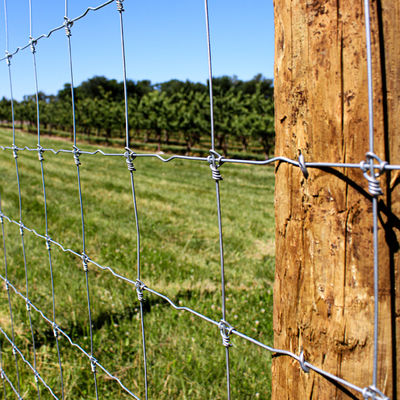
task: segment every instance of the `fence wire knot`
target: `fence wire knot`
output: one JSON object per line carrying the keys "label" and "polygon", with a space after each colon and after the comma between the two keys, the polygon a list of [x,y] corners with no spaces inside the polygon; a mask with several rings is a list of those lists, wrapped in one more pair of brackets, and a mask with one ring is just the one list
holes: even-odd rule
{"label": "fence wire knot", "polygon": [[82,256],[82,258],[83,268],[86,273],[88,270],[88,265],[89,259],[87,255],[83,253]]}
{"label": "fence wire knot", "polygon": [[66,16],[64,16],[64,24],[65,30],[67,37],[71,37],[72,33],[71,32],[71,28],[73,25],[73,21],[72,21]]}
{"label": "fence wire knot", "polygon": [[37,40],[34,40],[32,36],[30,36],[30,42],[29,40],[31,51],[34,55],[36,52],[36,50]]}
{"label": "fence wire knot", "polygon": [[44,151],[43,147],[39,145],[37,146],[38,156],[39,161],[43,161],[44,159],[43,155]]}
{"label": "fence wire knot", "polygon": [[9,67],[11,64],[11,62],[12,54],[8,53],[8,51],[5,52],[6,62]]}
{"label": "fence wire knot", "polygon": [[53,333],[56,338],[58,337],[58,331],[59,329],[56,323],[54,321],[52,324],[53,329]]}
{"label": "fence wire knot", "polygon": [[0,211],[0,223],[3,224],[4,222],[4,218],[2,213]]}
{"label": "fence wire knot", "polygon": [[46,247],[49,252],[51,249],[51,240],[49,236],[46,236]]}
{"label": "fence wire knot", "polygon": [[135,285],[138,299],[141,303],[144,299],[143,292],[144,287],[145,289],[145,284],[138,279],[137,281],[136,279]]}
{"label": "fence wire knot", "polygon": [[29,299],[26,299],[26,310],[29,312],[31,309],[31,303]]}
{"label": "fence wire knot", "polygon": [[25,227],[23,223],[22,222],[21,220],[19,223],[19,227],[20,235],[23,236],[24,234],[24,229]]}
{"label": "fence wire knot", "polygon": [[5,379],[3,369],[1,369],[0,372],[0,376],[3,381]]}
{"label": "fence wire knot", "polygon": [[136,157],[135,153],[132,151],[127,147],[125,149],[126,151],[124,155],[126,157],[126,161],[128,169],[131,172],[136,171],[135,167],[134,166],[133,161]]}
{"label": "fence wire knot", "polygon": [[96,373],[97,360],[93,357],[90,357],[91,369],[94,374]]}
{"label": "fence wire knot", "polygon": [[[385,161],[382,161],[377,155],[371,152],[366,152],[366,161],[362,161],[360,164],[360,167],[363,172],[364,177],[368,180],[368,190],[372,196],[378,196],[384,194],[377,179],[385,170],[386,165],[389,164]],[[373,163],[374,160],[378,162],[378,164]],[[378,169],[378,172],[374,173],[375,169]],[[373,164],[373,166],[370,165]]]}
{"label": "fence wire knot", "polygon": [[209,162],[212,173],[212,178],[216,181],[224,180],[223,179],[219,170],[219,168],[223,163],[222,158],[223,158],[220,154],[213,150],[210,150],[210,154],[207,158],[208,162]]}
{"label": "fence wire knot", "polygon": [[39,374],[36,370],[34,373],[34,378],[36,383],[40,382],[39,381]]}
{"label": "fence wire knot", "polygon": [[117,9],[119,12],[123,12],[124,11],[123,2],[125,0],[116,0]]}
{"label": "fence wire knot", "polygon": [[389,397],[388,397],[385,395],[378,389],[375,386],[371,385],[371,386],[364,388],[362,392],[364,399],[370,399],[370,398],[374,399],[378,398],[376,397],[377,395],[380,400],[390,400]]}
{"label": "fence wire knot", "polygon": [[309,176],[309,173],[306,166],[304,156],[300,150],[299,149],[299,154],[298,161],[300,169],[303,174],[306,180]]}
{"label": "fence wire knot", "polygon": [[15,355],[17,354],[16,346],[13,344],[12,347],[12,354]]}
{"label": "fence wire knot", "polygon": [[80,166],[81,164],[79,157],[80,155],[81,154],[79,149],[75,146],[73,146],[73,151],[74,161],[77,166]]}
{"label": "fence wire knot", "polygon": [[306,373],[309,373],[310,370],[309,367],[306,366],[306,363],[304,355],[304,351],[302,350],[299,356],[299,361],[301,369]]}
{"label": "fence wire knot", "polygon": [[18,149],[14,144],[12,147],[13,155],[13,156],[16,160],[18,157]]}
{"label": "fence wire knot", "polygon": [[225,347],[231,347],[232,345],[230,342],[230,335],[234,329],[229,323],[222,319],[219,324],[218,327],[220,330],[220,331],[222,338],[222,342]]}

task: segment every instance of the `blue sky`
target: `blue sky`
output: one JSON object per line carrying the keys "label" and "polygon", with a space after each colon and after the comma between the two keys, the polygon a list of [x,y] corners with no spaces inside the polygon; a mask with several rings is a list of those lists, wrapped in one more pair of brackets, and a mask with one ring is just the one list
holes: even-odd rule
{"label": "blue sky", "polygon": [[[206,82],[208,75],[206,36],[204,12],[204,0],[125,0],[123,13],[125,33],[127,77],[134,80],[150,79],[153,83],[175,79]],[[212,46],[213,76],[235,75],[246,81],[259,72],[269,78],[273,77],[274,33],[272,0],[209,0],[209,9]],[[122,81],[122,70],[119,25],[119,16],[114,2],[76,22],[72,28],[72,50],[75,85],[97,74]],[[60,29],[49,38],[42,38],[37,45],[37,57],[39,89],[48,94],[55,94],[69,79],[68,49],[65,31]],[[29,0],[7,0],[9,49],[11,53],[18,47],[29,42]],[[63,23],[65,0],[32,0],[32,29],[34,38]],[[19,100],[26,94],[34,94],[32,56],[29,48],[13,56],[11,65],[14,97]],[[100,0],[69,0],[68,15],[71,19],[79,15],[89,6],[95,7],[105,2]],[[8,73],[6,64],[3,60],[0,64],[0,97],[9,97]],[[6,45],[3,0],[0,5],[0,56],[4,56]]]}

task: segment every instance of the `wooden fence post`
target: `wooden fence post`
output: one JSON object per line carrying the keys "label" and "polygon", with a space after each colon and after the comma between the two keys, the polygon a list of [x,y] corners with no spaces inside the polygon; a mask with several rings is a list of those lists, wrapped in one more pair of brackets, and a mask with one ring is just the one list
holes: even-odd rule
{"label": "wooden fence post", "polygon": [[[361,387],[372,384],[374,296],[373,286],[372,211],[367,181],[359,169],[309,169],[309,178],[305,179],[300,169],[281,162],[276,168],[276,274],[274,292],[274,344],[276,348],[288,349],[298,354],[303,350],[306,360]],[[275,16],[275,98],[276,154],[297,159],[300,151],[307,162],[316,161],[361,163],[368,150],[368,106],[365,31],[363,1],[313,0],[274,0]],[[400,258],[400,176],[394,172],[385,174],[379,179],[384,193],[379,199],[379,331],[378,388],[392,399],[400,399]],[[375,152],[380,158],[394,164],[400,164],[400,2],[396,0],[371,0],[372,53],[374,96]],[[347,391],[312,372],[305,374],[295,360],[282,356],[273,359],[272,396],[273,400],[294,399],[338,399],[363,398],[360,394]]]}

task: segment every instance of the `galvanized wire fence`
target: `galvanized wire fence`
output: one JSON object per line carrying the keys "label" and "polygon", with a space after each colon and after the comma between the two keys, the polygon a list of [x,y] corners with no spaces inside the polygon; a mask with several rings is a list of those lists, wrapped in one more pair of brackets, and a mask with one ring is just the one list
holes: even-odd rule
{"label": "galvanized wire fence", "polygon": [[[386,171],[400,170],[400,165],[392,165],[380,159],[374,152],[372,80],[369,10],[369,1],[365,0],[365,15],[368,73],[369,115],[369,151],[366,155],[366,160],[356,163],[307,162],[301,154],[296,161],[282,156],[260,161],[224,158],[215,150],[214,132],[212,70],[208,4],[205,0],[206,37],[208,49],[211,148],[209,157],[198,157],[175,155],[165,158],[158,154],[138,153],[129,148],[128,101],[126,79],[125,44],[123,18],[124,9],[123,0],[109,0],[97,7],[89,7],[80,16],[70,19],[68,12],[68,1],[65,0],[64,22],[50,31],[35,38],[32,34],[32,0],[29,0],[30,32],[28,43],[11,52],[9,48],[7,6],[7,0],[4,0],[6,54],[0,61],[7,63],[8,67],[12,120],[12,146],[0,146],[3,152],[11,152],[15,160],[19,208],[19,221],[3,213],[0,200],[0,219],[2,231],[5,270],[0,275],[7,293],[11,333],[11,337],[0,327],[2,338],[0,346],[10,346],[15,360],[16,381],[12,381],[8,375],[4,363],[2,347],[0,350],[0,376],[2,381],[4,398],[13,393],[18,400],[24,398],[20,380],[20,366],[22,362],[32,371],[36,384],[37,398],[40,399],[44,389],[55,399],[64,399],[65,391],[59,341],[64,341],[86,357],[92,374],[95,396],[99,399],[97,375],[99,369],[119,386],[129,396],[139,399],[129,388],[129,382],[123,382],[104,367],[94,356],[91,300],[94,295],[90,290],[89,265],[108,273],[136,290],[140,311],[145,399],[148,399],[148,385],[146,348],[145,321],[143,303],[146,292],[165,300],[174,309],[187,312],[215,326],[220,332],[225,352],[227,398],[231,400],[230,377],[230,337],[234,335],[272,353],[294,358],[305,373],[312,371],[359,393],[366,399],[389,399],[377,388],[378,352],[378,216],[377,200],[382,191],[377,178]],[[296,354],[284,349],[275,349],[241,332],[230,324],[226,308],[224,250],[223,242],[220,193],[221,167],[224,163],[249,164],[257,166],[272,164],[278,162],[285,162],[300,169],[307,178],[309,168],[351,168],[360,170],[367,179],[372,200],[373,214],[374,294],[374,348],[371,384],[360,387],[312,364],[305,359],[304,352]],[[209,164],[215,184],[219,237],[222,316],[220,320],[215,320],[189,307],[178,305],[166,295],[146,285],[141,276],[141,235],[136,198],[133,160],[142,157],[152,157],[166,163],[177,159]],[[111,153],[102,150],[84,151],[79,148],[76,129],[72,33],[74,23],[83,20],[86,15],[112,4],[116,7],[120,20],[121,47],[124,90],[126,145],[124,150]],[[87,254],[85,234],[85,212],[82,199],[80,155],[92,156],[97,154],[106,157],[117,157],[125,159],[129,174],[137,237],[137,280],[132,280],[116,272],[110,267],[101,264]],[[44,148],[41,144],[39,93],[36,62],[36,53],[40,40],[51,37],[52,33],[64,29],[67,36],[71,91],[71,101],[73,124],[73,149]],[[53,239],[49,234],[44,161],[46,153],[57,155],[64,153],[72,156],[75,163],[80,209],[82,237],[82,252],[71,249]],[[53,245],[81,260],[85,276],[90,347],[86,349],[77,344],[57,323],[52,254]],[[37,135],[37,148],[17,147],[16,142],[13,90],[12,58],[25,49],[31,49],[36,93]],[[45,231],[40,234],[34,227],[24,225],[24,212],[21,199],[21,187],[18,158],[23,152],[36,152],[40,164],[43,195]],[[47,315],[31,301],[28,277],[28,266],[24,238],[26,232],[37,239],[39,245],[45,245],[48,253],[48,266],[51,279],[51,289],[52,315]],[[43,378],[37,364],[35,336],[31,313],[36,314],[51,327],[56,341],[59,375],[59,387],[51,387]],[[25,272],[25,293],[21,292],[9,279],[5,228],[7,224],[15,225],[19,228]],[[16,297],[25,302],[29,320],[33,365],[17,346],[13,308],[13,302]]]}

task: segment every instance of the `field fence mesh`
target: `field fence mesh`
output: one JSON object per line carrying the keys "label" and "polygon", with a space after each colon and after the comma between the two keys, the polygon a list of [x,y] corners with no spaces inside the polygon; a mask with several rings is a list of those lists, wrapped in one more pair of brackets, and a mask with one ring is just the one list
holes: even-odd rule
{"label": "field fence mesh", "polygon": [[[22,361],[32,372],[37,390],[37,399],[41,398],[41,385],[55,399],[64,399],[64,383],[59,341],[64,340],[86,357],[93,376],[94,391],[98,400],[97,373],[99,369],[123,389],[125,393],[135,399],[140,399],[123,382],[104,367],[94,356],[89,264],[110,274],[136,290],[140,311],[145,399],[148,399],[148,387],[145,324],[143,301],[146,292],[165,300],[176,310],[187,312],[215,326],[220,332],[226,356],[226,398],[231,399],[230,378],[230,339],[233,334],[276,355],[288,356],[296,360],[304,373],[315,372],[339,384],[358,392],[366,399],[388,399],[377,387],[378,351],[378,198],[382,193],[378,179],[385,171],[400,170],[400,165],[392,165],[380,159],[374,152],[374,139],[370,26],[369,19],[369,0],[364,0],[367,50],[369,109],[369,151],[366,155],[366,160],[356,163],[306,162],[302,153],[297,160],[281,157],[276,157],[261,161],[225,158],[215,150],[214,129],[211,43],[207,0],[205,0],[205,20],[207,47],[208,51],[211,149],[208,157],[174,155],[169,157],[163,157],[159,154],[136,153],[129,147],[128,104],[123,16],[125,10],[123,0],[110,0],[96,7],[89,7],[80,15],[72,19],[68,18],[68,4],[66,0],[64,22],[47,33],[34,38],[32,34],[32,0],[29,0],[30,34],[28,43],[9,53],[7,0],[4,0],[6,53],[0,60],[8,64],[12,120],[12,146],[0,146],[2,151],[11,152],[15,160],[19,207],[19,221],[15,220],[3,213],[0,200],[0,219],[2,230],[5,271],[0,276],[8,296],[11,337],[0,327],[0,331],[4,340],[0,341],[0,346],[10,345],[15,359],[16,382],[11,381],[4,368],[2,351],[0,347],[0,376],[3,383],[4,399],[11,391],[18,399],[22,399],[19,368]],[[231,325],[226,311],[225,274],[220,194],[221,166],[225,163],[246,164],[262,166],[282,161],[298,168],[307,177],[309,168],[348,168],[359,169],[367,180],[373,208],[374,303],[374,345],[372,383],[362,388],[306,361],[303,350],[299,355],[284,349],[273,348],[241,332]],[[176,304],[167,296],[146,285],[141,276],[141,259],[140,230],[134,178],[135,169],[133,161],[141,157],[152,157],[164,162],[170,162],[177,159],[194,162],[208,163],[215,183],[219,237],[222,316],[220,320],[215,320],[191,308]],[[124,89],[126,145],[124,150],[111,153],[99,149],[91,152],[80,149],[77,142],[72,41],[73,24],[84,19],[89,14],[112,4],[116,5],[120,23],[122,66]],[[80,173],[81,165],[80,156],[84,154],[93,156],[118,157],[125,159],[129,174],[137,237],[137,280],[132,280],[114,271],[111,267],[99,264],[86,253],[84,209],[83,205]],[[36,61],[36,52],[40,40],[51,37],[52,33],[65,29],[67,40],[71,90],[71,102],[73,121],[73,149],[62,149],[44,148],[41,144],[39,94]],[[56,241],[49,236],[44,160],[48,152],[55,155],[68,153],[73,158],[76,168],[81,220],[82,240],[82,252],[77,252]],[[73,341],[71,337],[57,325],[52,254],[52,245],[81,260],[86,285],[88,324],[90,331],[90,349],[85,349]],[[36,93],[37,135],[37,148],[16,146],[12,69],[12,58],[27,48],[31,49]],[[37,152],[41,170],[44,208],[45,232],[41,233],[24,224],[18,157],[21,152]],[[26,232],[37,238],[47,250],[52,294],[52,315],[47,315],[29,299],[28,265],[25,250],[24,236]],[[38,370],[36,355],[35,337],[31,315],[32,311],[36,313],[51,327],[56,341],[59,373],[59,388],[50,387]],[[25,272],[25,294],[18,290],[8,278],[8,270],[5,229],[7,223],[19,227]],[[13,295],[25,302],[30,325],[33,366],[16,345],[13,309]]]}

